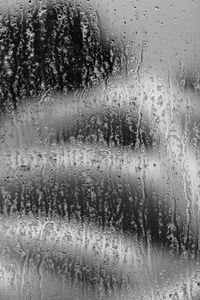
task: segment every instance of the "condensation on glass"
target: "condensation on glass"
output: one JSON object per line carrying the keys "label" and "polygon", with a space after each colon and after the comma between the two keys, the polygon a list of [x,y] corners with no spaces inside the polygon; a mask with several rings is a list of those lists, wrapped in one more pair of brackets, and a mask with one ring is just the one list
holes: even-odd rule
{"label": "condensation on glass", "polygon": [[64,1],[60,0],[36,1],[21,0],[17,2],[1,0],[0,13],[0,220],[0,299],[82,299],[199,299],[200,292],[199,261],[199,209],[200,177],[199,150],[200,132],[199,73],[200,62],[199,47],[200,35],[198,14],[200,7],[198,1],[130,1]]}

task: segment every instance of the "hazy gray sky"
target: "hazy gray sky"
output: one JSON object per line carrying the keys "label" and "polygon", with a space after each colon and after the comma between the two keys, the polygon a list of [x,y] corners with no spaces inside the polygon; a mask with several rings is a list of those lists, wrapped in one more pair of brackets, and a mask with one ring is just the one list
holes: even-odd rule
{"label": "hazy gray sky", "polygon": [[159,1],[153,0],[127,0],[123,1],[117,0],[96,0],[94,1],[90,0],[100,13],[109,31],[126,37],[126,43],[133,41],[134,49],[136,52],[136,59],[140,60],[140,55],[142,40],[145,44],[143,55],[143,68],[146,73],[146,68],[156,70],[159,72],[163,71],[165,74],[169,70],[177,71],[179,69],[188,72],[196,68],[200,68],[200,20],[199,16],[200,10],[200,2],[196,0],[193,1],[189,0],[163,0]]}

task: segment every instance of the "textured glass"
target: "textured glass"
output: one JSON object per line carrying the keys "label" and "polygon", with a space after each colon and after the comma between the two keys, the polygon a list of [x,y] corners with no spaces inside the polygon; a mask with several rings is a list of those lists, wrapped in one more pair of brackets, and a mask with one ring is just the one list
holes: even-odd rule
{"label": "textured glass", "polygon": [[75,1],[59,0],[0,0],[0,242],[0,299],[5,300],[106,299],[200,299],[199,259],[200,193],[200,101],[199,97],[200,79],[200,4],[196,1],[112,0],[79,0]]}

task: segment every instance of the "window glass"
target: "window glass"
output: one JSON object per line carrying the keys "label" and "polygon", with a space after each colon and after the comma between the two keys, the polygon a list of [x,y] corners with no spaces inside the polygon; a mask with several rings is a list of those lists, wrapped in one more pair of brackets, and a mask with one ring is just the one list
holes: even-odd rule
{"label": "window glass", "polygon": [[200,34],[199,18],[200,4],[196,1],[143,1],[96,0],[92,1],[37,0],[1,1],[0,12],[0,232],[1,237],[0,250],[0,296],[5,299],[198,299],[200,294],[199,285],[199,178],[200,104],[199,100]]}

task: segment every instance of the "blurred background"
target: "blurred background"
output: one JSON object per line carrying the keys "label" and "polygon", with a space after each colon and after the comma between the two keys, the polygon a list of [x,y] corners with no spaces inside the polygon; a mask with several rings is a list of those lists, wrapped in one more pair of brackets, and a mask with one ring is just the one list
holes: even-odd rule
{"label": "blurred background", "polygon": [[0,299],[195,299],[199,299],[199,196],[200,192],[199,135],[200,108],[199,99],[199,34],[199,1],[123,1],[49,1],[4,1],[0,0],[0,170],[0,229],[1,233],[0,254]]}

